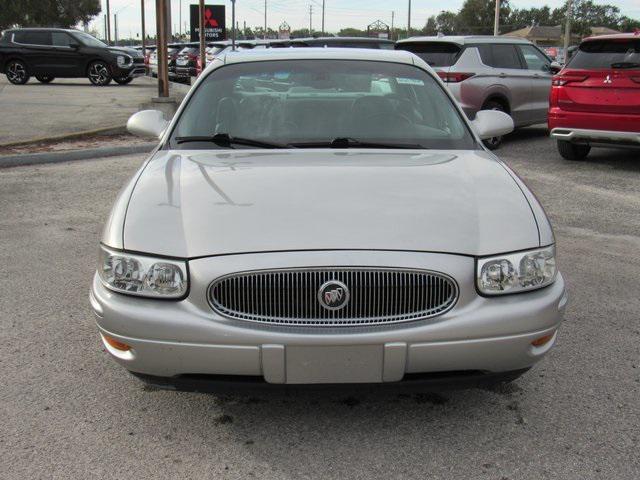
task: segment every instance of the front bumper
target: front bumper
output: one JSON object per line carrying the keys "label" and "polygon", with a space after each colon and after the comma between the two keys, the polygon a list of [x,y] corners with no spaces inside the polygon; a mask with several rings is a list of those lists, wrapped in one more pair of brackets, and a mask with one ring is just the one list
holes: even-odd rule
{"label": "front bumper", "polygon": [[119,78],[135,78],[145,76],[147,72],[146,66],[143,64],[134,64],[128,67],[112,67],[112,76]]}
{"label": "front bumper", "polygon": [[[263,378],[267,383],[371,383],[400,381],[408,374],[443,372],[469,372],[500,373],[530,368],[552,348],[567,300],[564,282],[561,274],[553,285],[537,291],[497,298],[485,298],[477,295],[473,282],[474,262],[472,258],[452,255],[397,252],[294,252],[206,258],[189,262],[191,289],[187,298],[179,303],[137,298],[110,292],[95,276],[90,296],[100,333],[130,345],[132,350],[124,352],[115,349],[105,342],[105,348],[117,362],[132,372],[158,377],[173,377],[183,375],[226,375]],[[261,325],[218,317],[208,305],[206,294],[210,281],[225,274],[250,269],[328,265],[392,265],[401,268],[426,268],[451,274],[459,282],[460,296],[455,308],[435,319],[390,326],[321,328]],[[533,347],[531,341],[551,333],[554,339],[540,347]]]}

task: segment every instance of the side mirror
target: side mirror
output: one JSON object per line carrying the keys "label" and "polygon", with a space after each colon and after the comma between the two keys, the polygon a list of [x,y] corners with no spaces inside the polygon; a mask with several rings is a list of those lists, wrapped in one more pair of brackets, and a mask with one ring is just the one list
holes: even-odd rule
{"label": "side mirror", "polygon": [[559,73],[562,68],[562,66],[559,62],[555,61],[549,65],[549,69],[551,73],[555,75],[555,74]]}
{"label": "side mirror", "polygon": [[474,129],[480,138],[483,140],[495,137],[499,137],[511,133],[514,129],[514,123],[511,116],[503,112],[496,110],[482,110],[477,112],[475,119],[471,122]]}
{"label": "side mirror", "polygon": [[68,46],[73,50],[78,50],[80,47],[81,46],[77,43],[69,43]]}
{"label": "side mirror", "polygon": [[127,130],[132,134],[138,136],[159,138],[164,132],[169,124],[164,118],[163,113],[157,110],[143,110],[132,115],[127,122]]}

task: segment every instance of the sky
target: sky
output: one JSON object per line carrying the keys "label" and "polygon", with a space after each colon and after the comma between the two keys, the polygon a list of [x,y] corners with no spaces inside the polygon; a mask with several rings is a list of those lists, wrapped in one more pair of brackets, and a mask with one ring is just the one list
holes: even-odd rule
{"label": "sky", "polygon": [[[406,27],[408,16],[408,0],[325,0],[325,13],[326,31],[336,32],[347,25],[365,30],[367,25],[379,19],[390,25],[392,21],[392,11],[395,11],[395,25]],[[312,22],[314,30],[321,30],[321,16],[323,0],[267,0],[267,22],[269,27],[275,29],[285,20],[294,29],[309,27],[309,6],[313,8]],[[118,13],[119,38],[140,35],[141,0],[110,0],[111,14]],[[412,0],[412,27],[417,28],[424,26],[428,17],[443,10],[458,11],[464,0]],[[236,0],[236,15],[241,27],[246,20],[248,27],[264,25],[264,0]],[[172,22],[176,30],[180,30],[180,12],[182,11],[182,31],[188,30],[189,12],[189,3],[198,4],[196,0],[166,0],[171,2]],[[613,4],[618,6],[623,14],[635,18],[640,18],[640,0],[594,0],[598,4]],[[547,5],[553,9],[563,4],[565,0],[510,0],[511,8],[527,8]],[[155,35],[155,0],[145,0],[146,29],[149,34]],[[227,5],[227,24],[231,25],[231,0],[209,0],[205,3]],[[101,38],[104,34],[104,21],[101,15],[89,27],[99,32]],[[106,12],[106,0],[101,0],[103,12]]]}

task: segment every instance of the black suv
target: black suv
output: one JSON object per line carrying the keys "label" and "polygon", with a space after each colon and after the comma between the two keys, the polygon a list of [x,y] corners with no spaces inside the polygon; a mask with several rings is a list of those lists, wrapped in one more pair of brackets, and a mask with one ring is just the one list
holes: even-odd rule
{"label": "black suv", "polygon": [[41,83],[50,83],[55,77],[68,78],[88,77],[93,85],[102,86],[109,84],[112,79],[121,85],[128,84],[133,78],[146,74],[143,54],[133,49],[110,47],[88,34],[81,31],[49,28],[12,29],[5,31],[0,41],[0,73],[4,73],[10,82],[17,85],[26,84],[32,75]]}

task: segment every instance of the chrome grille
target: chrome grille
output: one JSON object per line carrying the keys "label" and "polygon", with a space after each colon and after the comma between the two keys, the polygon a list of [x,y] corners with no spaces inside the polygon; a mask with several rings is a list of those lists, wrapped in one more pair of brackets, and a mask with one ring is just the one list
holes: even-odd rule
{"label": "chrome grille", "polygon": [[[230,318],[270,324],[319,326],[343,326],[376,325],[404,322],[434,317],[448,311],[455,304],[458,294],[457,286],[453,279],[443,274],[424,270],[356,268],[308,268],[302,269],[244,272],[220,278],[211,285],[208,298],[214,310],[222,315]],[[323,307],[318,300],[319,289],[328,281],[338,281],[346,285],[350,293],[349,302],[340,310],[330,310]]]}

